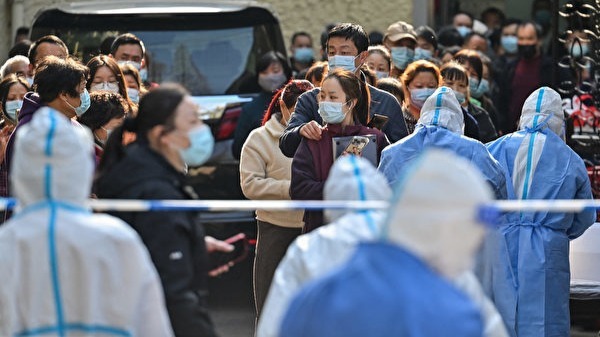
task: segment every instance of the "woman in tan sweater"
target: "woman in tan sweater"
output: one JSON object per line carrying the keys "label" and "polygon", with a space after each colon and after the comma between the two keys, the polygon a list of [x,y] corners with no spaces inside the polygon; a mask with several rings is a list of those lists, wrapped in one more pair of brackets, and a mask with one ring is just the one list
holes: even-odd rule
{"label": "woman in tan sweater", "polygon": [[[304,80],[292,80],[275,94],[264,116],[261,127],[252,131],[243,146],[240,159],[240,177],[242,191],[247,198],[253,200],[290,200],[289,192],[292,159],[283,155],[278,147],[279,140],[295,107],[297,99],[302,93],[313,89],[312,83]],[[289,245],[301,232],[303,225],[303,211],[277,211],[257,210],[256,215],[258,227],[258,237],[254,265],[254,274],[253,279],[257,318],[258,319],[269,289],[274,272],[284,255]]]}

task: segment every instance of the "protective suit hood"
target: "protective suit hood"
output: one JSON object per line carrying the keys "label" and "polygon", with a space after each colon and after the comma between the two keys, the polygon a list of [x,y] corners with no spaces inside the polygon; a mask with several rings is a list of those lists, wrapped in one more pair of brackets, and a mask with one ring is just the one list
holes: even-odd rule
{"label": "protective suit hood", "polygon": [[[346,200],[350,201],[379,200],[389,200],[392,194],[386,179],[369,161],[357,156],[350,155],[341,157],[334,162],[324,187],[324,200]],[[325,209],[325,216],[331,223],[353,210],[341,210]]]}
{"label": "protective suit hood", "polygon": [[15,150],[10,175],[12,188],[21,208],[43,201],[58,201],[83,206],[90,194],[94,165],[93,139],[90,131],[82,127],[74,127],[64,115],[49,107],[43,107],[34,114],[31,122],[18,129],[16,137]]}
{"label": "protective suit hood", "polygon": [[421,258],[434,269],[448,278],[453,278],[472,267],[474,253],[483,240],[484,227],[478,220],[478,206],[493,199],[493,194],[481,173],[469,162],[446,150],[430,149],[417,159],[396,187],[395,194],[390,205],[390,210],[384,231],[390,241],[400,245]]}
{"label": "protective suit hood", "polygon": [[461,135],[464,134],[464,120],[461,106],[456,97],[453,90],[447,87],[442,86],[435,91],[425,102],[422,108],[418,124],[439,126]]}
{"label": "protective suit hood", "polygon": [[519,130],[537,130],[541,131],[547,127],[564,140],[564,114],[562,110],[562,101],[560,95],[554,90],[548,87],[541,87],[532,93],[526,100],[523,106],[521,117],[519,123]]}

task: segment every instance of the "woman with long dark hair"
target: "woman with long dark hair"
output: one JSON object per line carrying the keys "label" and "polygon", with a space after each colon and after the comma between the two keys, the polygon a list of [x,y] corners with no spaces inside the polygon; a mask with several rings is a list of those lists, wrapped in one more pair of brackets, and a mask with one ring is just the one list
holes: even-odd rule
{"label": "woman with long dark hair", "polygon": [[[99,198],[120,199],[153,199],[183,200],[196,198],[194,191],[185,181],[186,167],[201,165],[211,157],[214,141],[210,128],[201,121],[197,113],[198,108],[185,89],[178,85],[167,84],[150,92],[141,99],[137,116],[133,119],[128,119],[111,133],[99,166],[94,191]],[[174,211],[170,212],[120,212],[115,214],[133,227],[139,234],[148,249],[162,281],[168,311],[176,336],[216,336],[215,332],[207,310],[207,250],[232,250],[232,246],[210,240],[205,240],[204,229],[193,212]],[[136,132],[136,141],[123,147],[123,131]]]}

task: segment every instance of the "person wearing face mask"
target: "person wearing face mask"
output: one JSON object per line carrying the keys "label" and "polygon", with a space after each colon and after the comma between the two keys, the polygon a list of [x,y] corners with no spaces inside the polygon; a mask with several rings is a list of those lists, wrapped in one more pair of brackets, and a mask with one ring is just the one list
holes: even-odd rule
{"label": "person wearing face mask", "polygon": [[[339,68],[330,72],[323,82],[319,96],[319,103],[318,112],[325,123],[320,140],[303,139],[293,158],[290,191],[290,195],[293,200],[323,200],[323,188],[330,169],[334,162],[333,149],[333,137],[339,137],[365,135],[374,135],[376,139],[376,157],[378,162],[382,149],[390,143],[382,132],[376,129],[367,127],[369,120],[369,93],[366,84],[359,79],[354,73]],[[324,224],[323,211],[306,211],[304,215],[304,225],[303,232],[308,232]]]}
{"label": "person wearing face mask", "polygon": [[[128,119],[113,131],[105,147],[105,152],[98,168],[93,191],[99,198],[116,199],[151,199],[185,200],[197,198],[194,190],[186,184],[185,175],[189,166],[199,166],[208,161],[212,153],[214,142],[211,129],[200,120],[197,113],[198,107],[184,88],[174,84],[164,84],[143,97],[140,102],[139,113],[134,119]],[[134,228],[148,249],[162,282],[168,313],[176,336],[217,336],[207,310],[207,279],[208,267],[207,252],[212,250],[231,251],[234,247],[204,235],[204,229],[194,212],[175,211],[171,212],[120,212],[115,214]],[[136,132],[136,141],[123,147],[123,131]]]}
{"label": "person wearing face mask", "polygon": [[442,78],[442,85],[451,88],[454,92],[462,108],[477,121],[479,129],[479,134],[477,139],[484,143],[491,141],[497,138],[498,136],[493,123],[488,113],[482,107],[471,103],[470,98],[470,91],[469,84],[471,79],[469,78],[467,70],[457,62],[452,61],[443,65],[440,71]]}
{"label": "person wearing face mask", "polygon": [[[399,177],[403,183],[397,184],[386,216],[379,227],[378,233],[369,235],[373,239],[356,244],[353,252],[347,252],[347,261],[303,287],[293,298],[280,326],[283,337],[332,337],[445,336],[484,337],[484,323],[478,306],[461,287],[456,286],[460,275],[470,270],[475,259],[475,254],[486,233],[485,224],[478,218],[479,204],[493,201],[493,195],[480,172],[466,160],[447,151],[430,149],[421,154]],[[360,230],[352,228],[345,236]]]}
{"label": "person wearing face mask", "polygon": [[130,100],[138,106],[140,98],[148,92],[143,83],[138,70],[133,65],[129,64],[118,65],[123,73],[128,95]]}
{"label": "person wearing face mask", "polygon": [[[472,50],[463,49],[454,55],[454,60],[464,67],[467,73],[468,79],[468,101],[466,105],[468,113],[474,117],[478,124],[479,130],[479,137],[477,139],[486,142],[497,138],[496,124],[498,125],[497,113],[491,100],[488,96],[490,89],[490,85],[488,79],[484,77],[484,73],[489,70],[488,66],[484,64],[483,60],[486,56]],[[486,77],[489,77],[489,72]]]}
{"label": "person wearing face mask", "polygon": [[[289,190],[290,184],[292,159],[284,156],[278,148],[278,140],[295,108],[297,98],[303,93],[314,88],[307,80],[293,80],[275,94],[263,118],[263,125],[251,132],[242,149],[240,160],[240,183],[242,191],[247,198],[253,200],[290,200]],[[253,284],[257,321],[261,314],[263,305],[275,270],[290,243],[301,234],[303,211],[280,211],[256,210],[258,232],[254,263]]]}
{"label": "person wearing face mask", "polygon": [[[247,89],[239,89],[243,92],[260,92],[252,101],[243,105],[236,127],[232,147],[232,153],[235,159],[239,159],[242,147],[251,131],[261,126],[262,118],[275,92],[286,84],[292,77],[292,70],[284,56],[280,52],[271,51],[262,55],[256,65],[256,76],[246,85],[241,85],[249,88]],[[252,85],[254,89],[247,87]]]}
{"label": "person wearing face mask", "polygon": [[417,38],[413,26],[403,21],[398,21],[389,26],[384,36],[383,43],[390,51],[393,67],[390,73],[391,76],[396,78],[400,77],[406,68],[415,58],[415,48],[417,44]]}
{"label": "person wearing face mask", "polygon": [[102,91],[90,93],[90,108],[82,115],[77,117],[78,122],[87,127],[91,130],[94,137],[96,163],[98,164],[102,156],[104,147],[109,136],[112,131],[122,124],[124,119],[127,114],[128,108],[124,99],[117,93]]}
{"label": "person wearing face mask", "polygon": [[[528,212],[508,212],[496,238],[499,251],[492,255],[493,297],[511,336],[569,336],[570,326],[569,311],[570,278],[569,255],[569,242],[583,234],[595,221],[597,212],[593,209],[587,208],[577,213],[566,213],[542,211]],[[590,182],[584,162],[565,142],[565,121],[560,94],[550,88],[542,87],[533,92],[525,101],[519,123],[519,130],[488,144],[488,149],[504,169],[509,200],[542,199],[546,200],[571,199],[593,199]]]}
{"label": "person wearing face mask", "polygon": [[[3,79],[0,83],[0,109],[3,119],[2,129],[0,131],[0,197],[8,197],[8,174],[6,160],[4,160],[4,156],[9,138],[16,126],[18,113],[22,106],[24,97],[30,89],[25,78],[18,76],[14,74],[10,74]],[[0,222],[4,221],[4,210],[0,214]]]}
{"label": "person wearing face mask", "polygon": [[143,41],[133,34],[129,33],[125,33],[116,37],[112,43],[109,56],[119,63],[119,65],[124,64],[131,64],[140,72],[140,76],[143,82],[149,87],[153,87],[156,83],[146,83],[147,79],[147,71],[148,65],[146,49]]}
{"label": "person wearing face mask", "polygon": [[[360,25],[349,23],[343,23],[335,26],[328,32],[326,44],[329,57],[329,72],[339,67],[352,72],[364,82],[366,81],[359,68],[364,64],[368,54],[369,41],[366,33]],[[316,141],[320,140],[323,129],[323,119],[318,112],[318,98],[321,88],[317,88],[300,96],[295,112],[292,116],[286,130],[280,139],[279,146],[284,155],[292,158],[303,138]],[[369,85],[367,89],[371,98],[369,109],[369,119],[377,114],[387,117],[387,121],[381,129],[392,142],[402,138],[408,134],[402,117],[400,105],[393,95]]]}
{"label": "person wearing face mask", "polygon": [[377,79],[387,78],[390,74],[391,58],[390,54],[386,48],[380,44],[376,46],[369,46],[368,51],[369,55],[366,60],[366,64],[371,71],[375,72]]}
{"label": "person wearing face mask", "polygon": [[438,40],[434,30],[428,26],[419,26],[415,31],[416,36],[417,40],[417,46],[415,49],[415,55],[414,60],[426,60],[430,61],[439,65],[439,61]]}
{"label": "person wearing face mask", "polygon": [[463,39],[470,33],[473,31],[474,18],[473,15],[467,12],[457,12],[453,17],[452,21],[452,25],[459,33]]}
{"label": "person wearing face mask", "polygon": [[116,93],[120,94],[125,101],[128,107],[128,111],[135,115],[136,111],[136,105],[130,100],[123,72],[121,70],[118,63],[113,59],[104,55],[98,55],[88,61],[87,66],[89,69],[89,74],[86,87],[89,92],[104,91]]}
{"label": "person wearing face mask", "polygon": [[315,62],[312,38],[307,32],[302,31],[300,32],[295,32],[292,36],[290,46],[290,63],[293,70],[293,74],[294,78],[299,78],[301,74],[305,73],[312,65]]}
{"label": "person wearing face mask", "polygon": [[[402,84],[402,88],[404,92],[404,99],[402,111],[405,122],[411,134],[415,129],[415,127],[420,117],[422,107],[427,98],[431,95],[440,84],[442,80],[438,67],[429,61],[421,60],[412,63],[401,77]],[[479,129],[476,120],[463,109],[465,125],[464,135],[478,140],[479,134]]]}
{"label": "person wearing face mask", "polygon": [[[492,58],[491,69],[494,74],[502,74],[505,70],[507,65],[518,58],[518,44],[517,31],[518,25],[522,22],[519,19],[509,18],[502,25],[500,32],[500,43],[496,46],[495,51],[496,57]],[[498,85],[496,85],[496,90],[492,92],[491,98],[496,109],[500,106],[499,101],[499,90]],[[499,131],[504,122],[498,121],[497,128]],[[497,84],[498,84],[499,79],[498,75],[494,79]]]}
{"label": "person wearing face mask", "polygon": [[437,89],[424,103],[416,129],[412,134],[404,139],[389,146],[382,153],[381,160],[378,170],[386,176],[390,186],[394,186],[399,180],[399,173],[403,171],[408,163],[412,161],[427,147],[438,147],[452,151],[458,155],[467,159],[480,169],[498,199],[506,199],[506,184],[503,170],[498,163],[489,153],[483,144],[477,140],[464,135],[464,113],[458,101],[456,93],[451,88],[443,86]]}
{"label": "person wearing face mask", "polygon": [[552,78],[554,63],[551,58],[546,56],[541,53],[541,28],[535,22],[529,21],[519,24],[517,29],[518,47],[519,58],[507,64],[500,74],[498,81],[500,92],[498,102],[498,112],[505,114],[502,119],[505,121],[502,127],[503,134],[511,133],[516,130],[522,107],[525,100],[532,92],[542,86],[550,86],[552,83]]}
{"label": "person wearing face mask", "polygon": [[86,81],[88,70],[84,65],[70,58],[64,59],[53,56],[47,56],[37,65],[33,87],[34,92],[29,92],[24,96],[22,107],[18,115],[18,122],[8,141],[6,148],[5,159],[8,173],[10,174],[14,142],[17,135],[16,130],[28,123],[39,108],[43,106],[48,106],[60,112],[70,119],[72,123],[81,127],[74,117],[81,115],[89,108],[90,101],[88,92],[86,88]]}

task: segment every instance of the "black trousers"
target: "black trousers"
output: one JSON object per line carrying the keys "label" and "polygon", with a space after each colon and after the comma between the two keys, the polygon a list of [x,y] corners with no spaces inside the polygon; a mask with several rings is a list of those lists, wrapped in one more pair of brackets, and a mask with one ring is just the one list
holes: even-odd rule
{"label": "black trousers", "polygon": [[289,228],[276,225],[258,220],[258,234],[254,264],[253,284],[257,318],[259,317],[271,284],[276,268],[284,256],[288,247],[296,237],[300,235],[302,230],[301,228]]}

